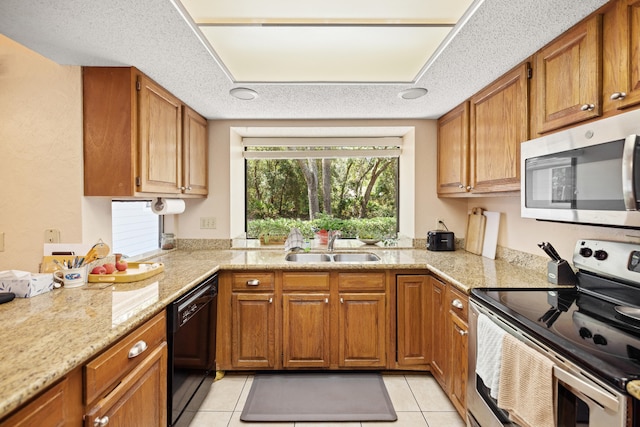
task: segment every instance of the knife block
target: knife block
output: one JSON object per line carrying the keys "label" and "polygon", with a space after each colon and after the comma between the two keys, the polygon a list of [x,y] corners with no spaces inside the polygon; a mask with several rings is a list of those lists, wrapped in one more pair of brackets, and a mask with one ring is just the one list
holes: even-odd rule
{"label": "knife block", "polygon": [[576,285],[577,279],[574,272],[566,260],[561,260],[559,261],[549,261],[547,265],[547,278],[549,283],[560,285]]}

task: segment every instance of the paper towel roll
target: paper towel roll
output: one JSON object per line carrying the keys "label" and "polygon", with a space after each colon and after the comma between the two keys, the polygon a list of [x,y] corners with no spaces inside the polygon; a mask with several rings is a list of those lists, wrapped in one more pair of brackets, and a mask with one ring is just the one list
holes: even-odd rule
{"label": "paper towel roll", "polygon": [[160,215],[175,214],[179,214],[184,212],[185,208],[185,204],[184,200],[180,199],[167,199],[159,198],[154,202],[152,204],[152,209],[153,213]]}

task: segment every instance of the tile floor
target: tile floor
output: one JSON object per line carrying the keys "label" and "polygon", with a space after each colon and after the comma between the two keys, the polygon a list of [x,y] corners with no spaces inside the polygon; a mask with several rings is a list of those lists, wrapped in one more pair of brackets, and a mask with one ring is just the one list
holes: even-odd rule
{"label": "tile floor", "polygon": [[383,378],[398,417],[397,422],[311,423],[248,423],[240,421],[240,416],[253,379],[253,375],[229,374],[212,384],[211,390],[189,427],[220,427],[224,426],[297,427],[303,426],[324,427],[335,426],[346,427],[387,425],[401,427],[463,427],[465,424],[433,377],[428,374],[393,374],[385,374]]}

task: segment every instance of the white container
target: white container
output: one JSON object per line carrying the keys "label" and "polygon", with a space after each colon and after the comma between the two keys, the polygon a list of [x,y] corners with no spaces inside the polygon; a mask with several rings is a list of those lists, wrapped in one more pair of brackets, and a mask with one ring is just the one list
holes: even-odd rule
{"label": "white container", "polygon": [[38,295],[51,291],[54,287],[53,274],[49,273],[40,273],[36,274],[17,270],[9,270],[5,271],[0,271],[0,292],[12,292],[18,297],[26,298]]}

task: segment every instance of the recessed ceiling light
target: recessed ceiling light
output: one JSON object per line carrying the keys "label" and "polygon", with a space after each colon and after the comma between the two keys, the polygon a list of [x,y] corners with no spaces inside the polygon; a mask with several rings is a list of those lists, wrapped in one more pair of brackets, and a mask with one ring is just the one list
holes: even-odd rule
{"label": "recessed ceiling light", "polygon": [[258,97],[258,93],[254,90],[248,88],[238,87],[230,90],[230,95],[242,100],[252,100]]}
{"label": "recessed ceiling light", "polygon": [[402,91],[397,95],[401,98],[406,99],[416,99],[423,96],[428,92],[426,88],[414,87],[416,88],[410,88]]}

